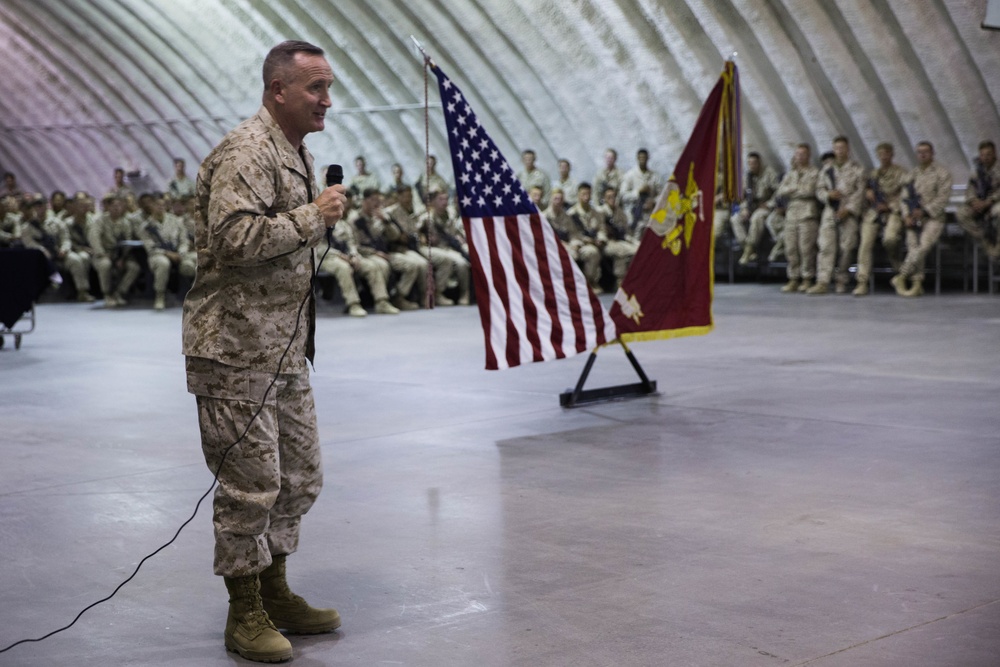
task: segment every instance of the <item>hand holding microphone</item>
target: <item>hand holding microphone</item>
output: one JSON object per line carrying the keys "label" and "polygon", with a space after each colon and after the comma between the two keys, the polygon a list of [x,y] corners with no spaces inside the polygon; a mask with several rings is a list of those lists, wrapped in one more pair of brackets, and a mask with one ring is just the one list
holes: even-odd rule
{"label": "hand holding microphone", "polygon": [[345,188],[341,185],[343,178],[343,170],[341,166],[335,164],[328,167],[326,175],[326,183],[328,187],[321,192],[314,202],[319,208],[327,227],[331,228],[344,216],[346,203]]}

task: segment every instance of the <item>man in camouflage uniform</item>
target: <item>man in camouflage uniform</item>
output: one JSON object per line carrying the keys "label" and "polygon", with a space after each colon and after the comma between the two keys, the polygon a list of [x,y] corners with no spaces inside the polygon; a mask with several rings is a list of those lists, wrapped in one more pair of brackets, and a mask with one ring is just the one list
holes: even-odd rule
{"label": "man in camouflage uniform", "polygon": [[166,212],[166,203],[162,194],[156,193],[149,198],[146,211],[135,231],[138,240],[142,241],[147,254],[148,265],[153,275],[154,291],[154,310],[161,310],[165,308],[166,292],[172,267],[177,267],[181,276],[193,278],[196,270],[197,254],[190,251],[187,234],[182,221],[175,216]]}
{"label": "man in camouflage uniform", "polygon": [[811,295],[821,295],[827,293],[831,278],[835,279],[835,291],[839,294],[846,293],[852,254],[858,245],[858,222],[864,197],[864,171],[860,164],[850,159],[849,143],[847,137],[839,136],[832,141],[834,158],[831,164],[824,168],[817,181],[817,198],[825,205],[822,215],[819,232],[819,247],[817,280],[815,285],[806,292]]}
{"label": "man in camouflage uniform", "polygon": [[[370,285],[375,302],[375,312],[381,314],[398,314],[401,309],[412,310],[418,307],[405,299],[398,299],[400,306],[394,306],[388,297],[387,286],[393,270],[401,273],[400,280],[408,293],[412,288],[421,267],[404,261],[395,263],[398,268],[394,268],[387,243],[383,234],[384,223],[381,211],[381,194],[378,189],[370,188],[363,191],[360,207],[349,215],[347,221],[351,225],[358,253],[371,268],[361,271]],[[373,270],[376,277],[370,279],[366,278]],[[372,285],[372,280],[378,281],[377,285]]]}
{"label": "man in camouflage uniform", "polygon": [[[340,235],[328,234],[326,240],[316,249],[315,254],[319,259],[319,272],[332,275],[340,288],[345,302],[345,310],[349,316],[359,318],[367,317],[368,312],[360,305],[360,297],[355,280],[355,268],[351,261],[351,257],[347,242],[343,240],[344,234],[342,229]],[[352,194],[350,190],[345,190],[345,211],[352,211]]]}
{"label": "man in camouflage uniform", "polygon": [[536,152],[532,149],[527,149],[522,152],[522,162],[524,166],[524,170],[517,173],[517,177],[526,191],[530,191],[533,187],[537,187],[541,189],[541,204],[538,205],[539,211],[543,209],[547,203],[551,187],[551,182],[549,176],[543,171],[536,167]]}
{"label": "man in camouflage uniform", "polygon": [[[458,305],[469,305],[470,299],[471,265],[464,230],[461,221],[452,217],[448,210],[449,194],[443,191],[431,193],[430,209],[421,218],[421,231],[426,241],[427,248],[422,250],[424,254],[443,255],[452,263],[452,274],[458,282],[459,292]],[[436,304],[441,305],[454,305],[454,302],[443,294],[448,284],[436,281]]]}
{"label": "man in camouflage uniform", "polygon": [[595,174],[592,185],[595,192],[602,193],[609,187],[619,191],[621,187],[623,175],[616,165],[617,157],[617,152],[612,148],[607,148],[604,155],[604,168],[600,170]]}
{"label": "man in camouflage uniform", "polygon": [[889,143],[882,143],[875,149],[880,165],[870,171],[865,187],[865,196],[867,207],[862,219],[858,252],[857,284],[852,294],[860,297],[868,293],[868,283],[872,267],[875,241],[881,235],[883,246],[886,250],[893,269],[898,271],[900,266],[899,247],[902,237],[902,221],[899,214],[902,188],[907,176],[903,168],[893,163],[893,146]]}
{"label": "man in camouflage uniform", "polygon": [[604,216],[591,203],[592,190],[589,183],[583,182],[577,188],[577,203],[567,211],[570,222],[567,237],[564,241],[567,245],[572,259],[578,263],[592,290],[598,295],[603,291],[600,285],[601,277],[601,243],[603,239],[601,232],[604,222]]}
{"label": "man in camouflage uniform", "polygon": [[964,203],[955,214],[960,224],[969,236],[983,245],[986,252],[991,258],[1000,259],[1000,163],[997,159],[995,144],[989,140],[979,143],[978,154],[966,190]]}
{"label": "man in camouflage uniform", "polygon": [[[359,235],[359,227],[371,228],[368,215],[360,209],[349,210],[344,223],[336,226],[332,234],[333,239],[338,248],[343,250],[350,265],[356,275],[360,275],[368,285],[372,297],[375,302],[375,311],[380,314],[398,314],[399,310],[389,302],[388,283],[392,271],[389,263],[371,244],[373,240],[366,235]],[[360,216],[364,221],[361,225],[356,224]],[[365,207],[364,197],[359,197],[362,201],[361,207]],[[368,193],[377,193],[377,190],[369,189]]]}
{"label": "man in camouflage uniform", "polygon": [[648,168],[649,151],[641,147],[636,154],[637,165],[625,173],[622,179],[619,194],[619,199],[622,210],[628,220],[630,227],[634,228],[639,221],[647,217],[652,212],[652,208],[663,186],[662,180],[659,173]]}
{"label": "man in camouflage uniform", "polygon": [[16,196],[4,196],[0,201],[0,248],[16,246],[20,244],[21,230],[21,215],[18,201]]}
{"label": "man in camouflage uniform", "polygon": [[787,201],[784,232],[788,282],[780,290],[785,293],[804,292],[811,288],[816,274],[816,243],[818,232],[816,190],[819,173],[817,168],[811,164],[811,150],[809,144],[801,143],[796,147],[791,167],[779,185],[776,196]]}
{"label": "man in camouflage uniform", "polygon": [[730,222],[736,241],[741,244],[743,251],[739,260],[742,266],[757,260],[756,250],[764,230],[767,217],[770,211],[767,205],[772,198],[779,184],[776,174],[770,167],[764,167],[759,152],[750,152],[747,158],[745,197],[738,210]]}
{"label": "man in camouflage uniform", "polygon": [[[926,256],[937,242],[945,226],[945,209],[951,195],[952,177],[948,170],[934,161],[934,150],[930,142],[921,142],[916,145],[917,166],[910,173],[901,201],[901,215],[905,229],[907,253],[898,274],[889,281],[899,295],[910,297],[923,295],[924,264]],[[907,278],[912,283],[906,288]]]}
{"label": "man in camouflage uniform", "polygon": [[567,159],[563,158],[558,161],[558,178],[553,184],[553,189],[558,188],[563,192],[563,203],[568,207],[575,205],[578,185],[577,181],[571,176],[571,162]]}
{"label": "man in camouflage uniform", "polygon": [[598,236],[602,245],[603,256],[611,260],[616,283],[615,290],[619,287],[639,246],[638,240],[633,236],[631,224],[626,213],[618,203],[615,191],[609,188],[603,193],[603,202],[597,208],[605,218]]}
{"label": "man in camouflage uniform", "polygon": [[[429,155],[426,162],[427,169],[422,169],[414,187],[419,195],[418,200],[415,205],[415,210],[422,213],[426,208],[426,199],[429,193],[436,192],[440,192],[449,193],[449,186],[447,181],[436,172],[436,157],[433,155]],[[430,173],[428,181],[428,170]]]}
{"label": "man in camouflage uniform", "polygon": [[86,233],[94,218],[90,211],[90,199],[86,192],[77,192],[66,205],[67,217],[64,224],[50,218],[47,222],[51,233],[57,234],[60,242],[57,261],[72,277],[77,293],[78,302],[90,303],[96,300],[90,293],[90,273],[93,252]]}
{"label": "man in camouflage uniform", "polygon": [[186,175],[186,163],[184,159],[180,158],[175,158],[173,162],[174,166],[174,177],[168,182],[167,189],[167,193],[172,201],[182,200],[190,197],[194,197],[196,193],[196,183]]}
{"label": "man in camouflage uniform", "polygon": [[203,162],[196,183],[201,214],[196,231],[197,275],[183,308],[183,351],[187,359],[188,390],[196,396],[204,456],[219,482],[214,498],[215,572],[223,577],[231,599],[224,637],[226,648],[254,661],[275,662],[292,658],[292,646],[276,627],[295,633],[329,632],[340,626],[340,616],[334,609],[315,609],[290,591],[285,578],[285,557],[297,550],[301,518],[313,504],[322,487],[322,469],[315,411],[307,364],[314,356],[315,306],[313,285],[314,249],[344,214],[343,185],[320,191],[314,178],[313,159],[303,143],[306,134],[323,130],[334,76],[322,50],[304,42],[284,42],[271,50],[263,64],[263,108],[224,137]]}
{"label": "man in camouflage uniform", "polygon": [[[141,272],[140,264],[131,256],[130,251],[124,244],[134,240],[133,227],[125,213],[125,203],[122,198],[110,194],[105,196],[102,202],[103,211],[89,223],[87,233],[88,242],[93,251],[92,262],[98,277],[100,286],[104,295],[105,307],[110,308],[126,305],[126,295]],[[113,279],[116,274],[120,276],[116,285]]]}
{"label": "man in camouflage uniform", "polygon": [[380,183],[378,177],[374,174],[368,171],[366,165],[366,159],[360,155],[355,158],[355,166],[356,172],[350,179],[348,183],[348,187],[360,201],[365,191],[371,189],[380,190]]}
{"label": "man in camouflage uniform", "polygon": [[[401,301],[407,298],[415,285],[417,286],[418,300],[423,302],[426,295],[427,277],[430,264],[428,258],[420,253],[419,222],[414,212],[412,187],[404,184],[399,186],[395,192],[395,203],[383,210],[383,235],[389,247],[390,260],[394,268],[399,265],[401,277],[397,284],[397,299]],[[451,275],[452,263],[442,255],[432,254],[435,272],[435,283],[442,274],[445,284]],[[404,284],[403,275],[410,276],[410,269],[414,270],[412,281]],[[413,308],[396,303],[397,307],[408,310]],[[413,307],[419,307],[411,302]]]}

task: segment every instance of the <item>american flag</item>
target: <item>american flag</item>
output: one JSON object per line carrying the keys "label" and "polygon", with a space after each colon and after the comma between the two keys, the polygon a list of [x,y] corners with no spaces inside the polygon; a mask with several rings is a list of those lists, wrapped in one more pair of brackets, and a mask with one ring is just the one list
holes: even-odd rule
{"label": "american flag", "polygon": [[522,363],[563,358],[591,349],[616,339],[615,326],[547,220],[532,203],[515,173],[484,129],[458,87],[435,65],[445,117],[456,183],[457,201],[467,237],[477,299],[486,341],[486,368],[491,370],[516,366]]}

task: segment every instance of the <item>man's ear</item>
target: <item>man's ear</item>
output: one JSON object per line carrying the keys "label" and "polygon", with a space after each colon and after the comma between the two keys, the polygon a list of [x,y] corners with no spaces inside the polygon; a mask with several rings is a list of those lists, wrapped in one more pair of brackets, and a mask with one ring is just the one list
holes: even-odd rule
{"label": "man's ear", "polygon": [[285,87],[280,79],[276,78],[270,82],[269,88],[272,98],[277,102],[283,104],[284,102],[284,93]]}

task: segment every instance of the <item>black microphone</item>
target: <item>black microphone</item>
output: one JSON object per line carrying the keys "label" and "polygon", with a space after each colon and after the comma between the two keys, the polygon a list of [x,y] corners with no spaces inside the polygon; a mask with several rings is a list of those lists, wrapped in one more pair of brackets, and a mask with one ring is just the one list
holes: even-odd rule
{"label": "black microphone", "polygon": [[327,168],[326,175],[326,185],[329,186],[342,184],[343,180],[343,169],[341,165],[336,164],[332,164]]}
{"label": "black microphone", "polygon": [[[341,165],[337,164],[332,164],[328,166],[326,173],[326,183],[327,187],[342,184],[343,180],[343,169]],[[333,227],[328,227],[326,231],[326,235],[329,246],[333,246]]]}

